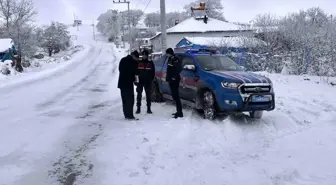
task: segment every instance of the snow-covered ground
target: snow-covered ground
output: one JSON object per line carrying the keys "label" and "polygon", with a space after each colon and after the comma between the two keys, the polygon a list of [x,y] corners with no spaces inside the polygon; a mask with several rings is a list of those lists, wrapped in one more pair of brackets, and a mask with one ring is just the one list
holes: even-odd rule
{"label": "snow-covered ground", "polygon": [[171,103],[153,104],[154,115],[140,114],[140,121],[126,122],[123,118],[119,90],[117,89],[118,63],[125,52],[102,40],[96,42],[92,40],[92,27],[82,27],[80,32],[76,32],[79,42],[88,47],[80,54],[71,60],[72,63],[81,65],[66,65],[64,69],[48,74],[42,75],[24,86],[0,86],[0,185],[54,185],[58,184],[97,185],[156,185],[160,184],[173,185],[193,184],[198,185],[238,185],[242,184],[259,185],[334,185],[336,181],[336,161],[334,157],[336,153],[336,88],[313,77],[308,81],[302,77],[277,75],[265,73],[273,80],[276,92],[276,109],[271,112],[266,112],[260,121],[251,120],[245,116],[233,117],[212,122],[201,119],[199,115],[191,110],[185,110],[185,118],[177,120],[170,118],[170,114],[175,111]]}
{"label": "snow-covered ground", "polygon": [[[4,75],[0,73],[0,87],[11,84],[16,84],[19,82],[21,82],[20,84],[24,84],[22,82],[26,82],[29,78],[29,80],[41,78],[41,75],[49,75],[56,71],[62,70],[66,68],[74,62],[78,61],[78,57],[83,55],[83,54],[87,53],[87,46],[79,45],[73,45],[65,51],[61,51],[61,52],[53,55],[52,57],[46,56],[46,53],[41,53],[45,55],[42,59],[34,59],[30,61],[31,66],[23,69],[25,70],[21,73],[16,72],[13,68],[8,68],[12,71],[10,75]],[[0,62],[0,70],[4,64],[5,65],[10,66],[10,64],[5,64],[4,62]],[[72,57],[76,57],[73,60]]]}

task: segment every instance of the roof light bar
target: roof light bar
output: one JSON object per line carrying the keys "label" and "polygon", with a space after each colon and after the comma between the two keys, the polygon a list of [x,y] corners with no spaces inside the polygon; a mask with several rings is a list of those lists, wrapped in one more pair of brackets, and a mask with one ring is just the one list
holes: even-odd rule
{"label": "roof light bar", "polygon": [[208,53],[217,54],[220,52],[216,49],[208,48],[207,49],[203,48],[199,49],[189,48],[180,47],[182,48],[176,48],[173,50],[177,53]]}

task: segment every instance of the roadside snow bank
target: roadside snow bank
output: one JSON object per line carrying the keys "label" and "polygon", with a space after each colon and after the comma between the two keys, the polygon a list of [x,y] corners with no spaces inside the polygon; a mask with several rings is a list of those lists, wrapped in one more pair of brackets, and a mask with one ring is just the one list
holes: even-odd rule
{"label": "roadside snow bank", "polygon": [[[335,84],[336,86],[336,77],[315,76],[304,75],[298,76],[300,75],[291,75],[287,73],[282,74],[278,74],[265,72],[255,72],[255,73],[268,77],[272,78],[276,81],[278,81],[281,79],[281,81],[289,81],[297,83],[300,82],[300,83],[309,84],[313,83],[316,84],[321,84],[326,85],[326,84],[330,85]],[[279,80],[277,80],[278,78]]]}
{"label": "roadside snow bank", "polygon": [[40,60],[34,60],[31,62],[34,67],[25,68],[23,73],[15,73],[15,72],[8,76],[0,74],[0,88],[12,86],[22,85],[25,83],[33,82],[37,80],[45,78],[49,76],[55,75],[56,73],[64,71],[67,68],[73,65],[78,65],[85,57],[89,53],[91,46],[86,45],[82,46],[73,48],[65,53],[61,53],[52,57],[46,57]]}

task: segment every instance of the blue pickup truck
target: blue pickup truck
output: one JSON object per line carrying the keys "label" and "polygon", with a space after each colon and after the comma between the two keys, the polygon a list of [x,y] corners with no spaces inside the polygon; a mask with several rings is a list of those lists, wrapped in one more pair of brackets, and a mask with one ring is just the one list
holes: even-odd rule
{"label": "blue pickup truck", "polygon": [[[179,90],[182,103],[204,112],[204,119],[214,120],[218,114],[226,114],[242,112],[248,112],[251,118],[259,119],[263,116],[263,111],[272,111],[275,107],[273,84],[269,78],[245,71],[231,59],[224,55],[221,55],[212,50],[186,49],[179,50],[175,49],[175,55],[181,60],[183,68],[181,75],[180,88]],[[156,72],[156,76],[153,82],[152,98],[154,102],[161,102],[167,99],[172,100],[170,89],[168,84],[165,79],[167,70],[167,57],[164,55],[154,61]]]}

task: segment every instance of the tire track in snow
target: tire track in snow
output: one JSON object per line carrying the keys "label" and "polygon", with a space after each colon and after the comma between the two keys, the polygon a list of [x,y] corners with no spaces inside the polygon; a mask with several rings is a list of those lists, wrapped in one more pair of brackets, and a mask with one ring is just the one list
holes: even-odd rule
{"label": "tire track in snow", "polygon": [[[110,119],[110,112],[116,112],[120,109],[121,103],[119,99],[100,101],[95,100],[111,92],[96,89],[97,82],[101,86],[106,86],[114,82],[108,81],[111,77],[115,76],[115,71],[117,64],[114,56],[114,62],[109,61],[101,62],[99,70],[96,71],[97,75],[93,74],[90,79],[92,83],[86,84],[85,88],[81,88],[80,91],[90,97],[91,101],[89,101],[88,108],[85,112],[76,116],[79,123],[75,126],[77,129],[70,129],[82,134],[79,136],[74,136],[74,138],[69,137],[65,142],[64,147],[66,152],[54,163],[53,167],[49,172],[50,178],[55,179],[60,183],[66,185],[71,185],[75,183],[82,183],[93,174],[94,164],[87,158],[86,154],[88,150],[93,147],[97,139],[103,132],[105,124],[109,123]],[[111,64],[111,67],[105,67]],[[71,102],[67,101],[65,102],[69,103]]]}
{"label": "tire track in snow", "polygon": [[[95,63],[96,72],[89,78],[87,82],[75,90],[71,91],[72,101],[55,101],[53,106],[60,106],[61,103],[66,103],[66,106],[62,107],[55,107],[56,110],[60,108],[59,112],[54,112],[52,108],[46,110],[40,115],[35,115],[35,117],[39,117],[48,123],[48,119],[55,120],[61,120],[65,113],[71,117],[69,120],[69,125],[74,125],[67,127],[66,126],[68,133],[64,135],[64,144],[61,140],[58,147],[54,146],[60,154],[54,154],[59,157],[51,157],[55,159],[52,166],[51,163],[49,172],[45,170],[45,165],[49,165],[50,161],[49,157],[43,157],[37,161],[35,168],[36,170],[25,175],[19,179],[17,184],[30,184],[32,185],[45,180],[50,181],[47,184],[51,185],[56,184],[60,184],[72,185],[75,181],[76,183],[92,175],[94,164],[86,157],[86,153],[93,147],[97,139],[103,131],[104,125],[110,122],[110,112],[119,112],[121,103],[119,99],[114,99],[110,100],[107,94],[112,92],[102,91],[94,91],[93,89],[97,87],[97,84],[103,86],[109,86],[111,83],[115,83],[108,78],[115,75],[110,71],[116,68],[117,62],[103,59],[104,56],[99,56],[99,53],[96,60],[99,61]],[[82,104],[87,105],[85,109],[77,111],[75,114],[71,115],[71,110],[69,115],[69,109],[76,108],[78,109],[78,101]],[[24,152],[20,149],[10,156],[11,158],[21,156]],[[77,94],[81,94],[81,96],[76,96]],[[33,179],[40,179],[38,180],[31,180]]]}
{"label": "tire track in snow", "polygon": [[42,103],[36,105],[36,109],[41,110],[41,109],[45,109],[52,106],[63,98],[71,94],[78,89],[82,88],[87,83],[89,78],[95,73],[96,73],[99,67],[100,67],[99,63],[96,64],[95,61],[99,61],[99,58],[94,58],[95,56],[99,56],[101,54],[102,50],[102,48],[101,47],[97,55],[94,55],[92,60],[91,58],[89,61],[90,64],[87,66],[85,67],[90,67],[94,65],[96,66],[88,72],[86,75],[77,82],[71,86],[67,88],[59,93],[58,93],[49,100]]}
{"label": "tire track in snow", "polygon": [[[116,70],[118,66],[118,61],[117,63],[115,55],[114,53],[110,54],[112,55],[112,59],[110,60],[103,59],[104,56],[99,56],[102,54],[102,47],[97,56],[94,60],[97,61],[105,61],[98,64],[97,64],[93,70],[87,75],[78,82],[71,87],[64,91],[59,94],[61,96],[52,98],[52,100],[45,102],[49,108],[50,107],[52,106],[48,103],[52,102],[53,107],[56,104],[61,104],[66,105],[73,101],[74,97],[75,96],[79,94],[79,92],[82,92],[86,90],[94,92],[103,92],[107,91],[107,90],[103,88],[107,88],[109,86],[104,82],[114,78],[116,74]],[[96,77],[98,76],[96,75],[100,75],[104,74],[107,74],[103,82],[104,83],[97,83],[99,84],[94,86],[96,87],[91,87],[92,84],[96,84],[95,76]],[[105,67],[108,66],[111,65],[110,69]],[[42,106],[42,107],[44,111],[46,107]],[[47,112],[51,110],[47,109]],[[110,49],[108,48],[103,48],[104,49]],[[103,70],[105,71],[100,71]]]}
{"label": "tire track in snow", "polygon": [[121,104],[116,104],[114,101],[109,102],[103,102],[93,105],[89,107],[88,111],[90,115],[89,117],[83,116],[77,116],[78,121],[83,123],[76,125],[76,132],[80,133],[81,137],[76,136],[68,138],[64,143],[64,147],[65,151],[64,155],[60,156],[53,164],[48,174],[52,181],[55,180],[63,185],[70,185],[81,182],[82,183],[93,174],[94,164],[87,158],[86,153],[94,146],[97,139],[103,132],[105,123],[106,125],[109,121],[109,112],[117,110]]}

